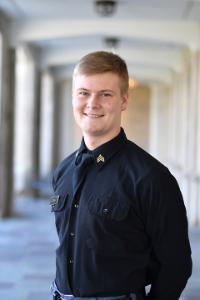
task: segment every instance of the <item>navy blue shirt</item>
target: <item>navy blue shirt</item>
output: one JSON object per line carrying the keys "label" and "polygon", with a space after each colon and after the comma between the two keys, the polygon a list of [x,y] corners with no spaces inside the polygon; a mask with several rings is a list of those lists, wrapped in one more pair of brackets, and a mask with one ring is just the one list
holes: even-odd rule
{"label": "navy blue shirt", "polygon": [[150,283],[151,289],[148,299],[159,300],[173,300],[178,299],[191,273],[191,252],[188,237],[188,229],[186,211],[180,190],[174,177],[165,166],[135,144],[127,139],[122,128],[120,134],[112,140],[89,152],[93,159],[87,167],[86,175],[82,180],[79,190],[75,191],[73,187],[73,174],[76,167],[78,157],[87,150],[83,139],[79,149],[64,160],[56,169],[53,176],[53,183],[54,195],[52,203],[59,240],[59,246],[56,252],[56,277],[55,281],[59,291],[65,294],[71,294],[84,297],[97,296],[113,296],[126,294],[140,289]]}

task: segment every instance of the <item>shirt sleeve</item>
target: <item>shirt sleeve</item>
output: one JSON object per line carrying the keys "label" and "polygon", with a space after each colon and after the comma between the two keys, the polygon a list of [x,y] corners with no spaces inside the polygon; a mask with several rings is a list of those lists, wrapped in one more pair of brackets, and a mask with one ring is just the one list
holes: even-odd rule
{"label": "shirt sleeve", "polygon": [[143,179],[138,186],[139,197],[142,204],[144,221],[146,233],[149,237],[152,249],[151,258],[157,266],[151,276],[151,287],[150,292],[147,298],[150,300],[175,300],[179,299],[180,295],[186,284],[189,277],[190,277],[192,268],[191,251],[188,235],[188,227],[186,211],[183,200],[182,195],[176,180],[171,174],[170,172],[158,171],[160,172],[149,174]]}

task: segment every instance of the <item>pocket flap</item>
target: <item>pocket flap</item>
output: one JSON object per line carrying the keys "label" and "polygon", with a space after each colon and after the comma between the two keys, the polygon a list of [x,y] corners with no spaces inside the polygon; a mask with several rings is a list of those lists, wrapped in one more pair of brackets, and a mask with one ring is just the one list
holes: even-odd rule
{"label": "pocket flap", "polygon": [[91,213],[97,215],[101,216],[107,219],[112,219],[118,221],[125,219],[128,213],[129,209],[129,204],[128,204],[124,201],[125,202],[120,202],[114,198],[104,196],[106,197],[93,197],[89,200],[88,205],[88,207]]}

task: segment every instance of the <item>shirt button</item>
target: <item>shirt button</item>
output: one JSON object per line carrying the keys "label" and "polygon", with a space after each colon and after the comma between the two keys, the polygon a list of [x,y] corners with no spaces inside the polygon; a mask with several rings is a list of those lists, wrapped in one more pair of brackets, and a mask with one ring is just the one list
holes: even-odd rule
{"label": "shirt button", "polygon": [[70,259],[69,262],[71,264],[75,263],[74,262],[73,259]]}
{"label": "shirt button", "polygon": [[104,208],[103,211],[104,214],[107,214],[109,210],[106,208]]}
{"label": "shirt button", "polygon": [[70,232],[70,236],[73,237],[76,235],[72,232]]}
{"label": "shirt button", "polygon": [[74,204],[74,207],[77,208],[80,206],[78,204]]}

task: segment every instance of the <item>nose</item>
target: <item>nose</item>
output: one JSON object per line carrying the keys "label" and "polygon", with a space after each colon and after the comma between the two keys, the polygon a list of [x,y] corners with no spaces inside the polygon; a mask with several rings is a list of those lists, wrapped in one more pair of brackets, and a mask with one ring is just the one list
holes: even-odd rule
{"label": "nose", "polygon": [[87,103],[87,107],[90,108],[95,108],[99,107],[99,102],[98,95],[94,93],[93,92],[90,96],[89,98],[88,96]]}

